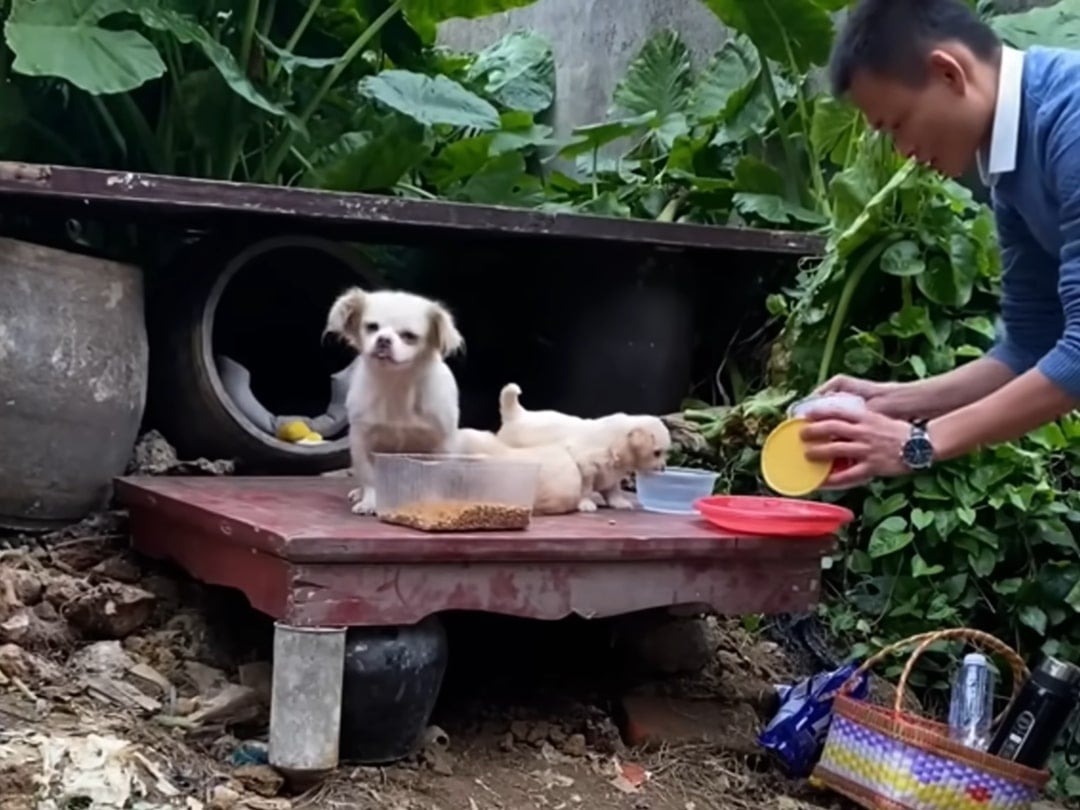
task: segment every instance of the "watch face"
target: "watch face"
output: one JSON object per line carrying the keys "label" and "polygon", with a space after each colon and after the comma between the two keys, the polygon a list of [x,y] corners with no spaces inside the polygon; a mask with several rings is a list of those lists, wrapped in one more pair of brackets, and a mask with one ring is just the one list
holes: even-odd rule
{"label": "watch face", "polygon": [[913,469],[925,469],[930,466],[933,458],[933,448],[928,438],[924,436],[914,436],[905,443],[902,453],[903,459],[906,465]]}

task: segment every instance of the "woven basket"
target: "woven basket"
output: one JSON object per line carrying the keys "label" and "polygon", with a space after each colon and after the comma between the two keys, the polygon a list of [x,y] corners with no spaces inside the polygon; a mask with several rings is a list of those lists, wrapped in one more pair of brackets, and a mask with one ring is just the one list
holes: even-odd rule
{"label": "woven basket", "polygon": [[[918,635],[889,646],[867,660],[840,689],[833,706],[833,714],[822,756],[811,778],[871,810],[1027,810],[1047,783],[1050,773],[1026,767],[966,746],[949,738],[949,726],[905,712],[903,702],[910,676],[917,661],[933,643],[945,640],[963,640],[1004,657],[1013,671],[1014,698],[1029,674],[1018,654],[997,639],[979,631],[961,628]],[[859,678],[888,656],[914,647],[900,678],[893,707],[883,707],[853,699],[848,694]]]}

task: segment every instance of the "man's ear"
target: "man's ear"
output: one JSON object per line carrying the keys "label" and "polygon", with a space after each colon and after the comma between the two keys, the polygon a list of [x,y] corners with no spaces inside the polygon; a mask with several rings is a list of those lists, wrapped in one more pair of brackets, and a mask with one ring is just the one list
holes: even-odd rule
{"label": "man's ear", "polygon": [[941,48],[931,51],[927,58],[927,65],[929,72],[957,95],[962,95],[966,93],[970,77],[965,62],[947,49]]}

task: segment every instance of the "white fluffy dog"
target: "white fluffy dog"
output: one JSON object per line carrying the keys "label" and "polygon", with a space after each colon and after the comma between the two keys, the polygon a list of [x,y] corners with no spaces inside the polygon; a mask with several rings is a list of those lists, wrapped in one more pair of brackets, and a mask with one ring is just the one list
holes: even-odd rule
{"label": "white fluffy dog", "polygon": [[517,384],[511,383],[503,387],[500,397],[501,427],[496,437],[510,447],[537,447],[563,442],[582,447],[611,447],[613,462],[597,473],[594,484],[595,493],[611,508],[622,509],[632,508],[633,504],[621,488],[621,480],[632,472],[664,469],[671,444],[670,432],[659,417],[618,413],[594,419],[587,419],[552,410],[530,411],[520,403],[521,389]]}
{"label": "white fluffy dog", "polygon": [[325,331],[341,337],[359,352],[363,361],[357,363],[346,398],[352,463],[357,487],[348,494],[355,514],[373,514],[376,506],[372,454],[377,453],[444,453],[459,424],[459,397],[457,383],[444,359],[465,345],[450,312],[441,304],[413,294],[395,291],[366,292],[355,287],[341,295],[331,307]]}

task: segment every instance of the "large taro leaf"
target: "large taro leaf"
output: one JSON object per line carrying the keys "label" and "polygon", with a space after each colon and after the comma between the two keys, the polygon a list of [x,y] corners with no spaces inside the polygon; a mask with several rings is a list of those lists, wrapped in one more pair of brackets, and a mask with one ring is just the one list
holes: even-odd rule
{"label": "large taro leaf", "polygon": [[445,20],[455,18],[463,18],[472,19],[530,5],[537,0],[402,0],[406,18],[427,45],[434,43],[436,24]]}
{"label": "large taro leaf", "polygon": [[4,29],[5,39],[15,56],[12,69],[24,75],[58,77],[91,94],[100,95],[127,92],[163,75],[166,67],[154,45],[138,31],[107,29],[98,24],[117,13],[130,11],[132,4],[123,0],[13,0]]}
{"label": "large taro leaf", "polygon": [[656,116],[650,111],[638,116],[577,127],[572,132],[573,138],[560,150],[559,155],[565,158],[572,158],[580,155],[592,153],[621,138],[637,134],[655,120]]}
{"label": "large taro leaf", "polygon": [[345,133],[332,144],[316,152],[311,159],[312,168],[304,175],[303,184],[307,186],[339,191],[384,191],[393,187],[404,175],[422,162],[431,153],[431,142],[426,136],[424,128],[411,119],[391,114],[381,121],[378,130]]}
{"label": "large taro leaf", "polygon": [[725,120],[745,104],[754,89],[760,70],[760,59],[752,44],[744,36],[738,35],[727,40],[715,55],[694,87],[689,100],[689,111],[693,118],[700,121]]}
{"label": "large taro leaf", "polygon": [[629,65],[623,78],[615,88],[613,99],[617,107],[633,116],[651,112],[655,113],[661,121],[676,113],[683,112],[687,105],[693,81],[690,51],[673,30],[661,30],[647,41]]}
{"label": "large taro leaf", "polygon": [[834,33],[833,25],[827,9],[812,0],[704,0],[705,4],[715,13],[726,26],[746,35],[768,58],[804,72],[812,65],[823,65],[828,60]]}
{"label": "large taro leaf", "polygon": [[555,98],[555,63],[550,43],[542,36],[526,31],[514,31],[480,52],[466,73],[466,81],[481,85],[485,93],[506,108],[535,114],[548,109]]}
{"label": "large taro leaf", "polygon": [[1006,14],[990,17],[989,24],[1004,41],[1016,48],[1026,49],[1034,45],[1051,47],[1080,48],[1080,0],[1061,0],[1048,7],[1039,7],[1012,14]]}
{"label": "large taro leaf", "polygon": [[810,141],[811,149],[815,159],[821,163],[827,156],[836,166],[845,166],[849,161],[849,153],[853,148],[854,143],[864,130],[863,118],[857,108],[829,96],[821,96],[815,101],[811,120]]}
{"label": "large taro leaf", "polygon": [[433,77],[407,71],[391,69],[365,78],[358,84],[361,95],[375,100],[400,113],[424,125],[445,125],[486,131],[498,129],[501,123],[498,112],[491,104],[452,80],[440,75]]}
{"label": "large taro leaf", "polygon": [[195,19],[169,9],[157,7],[149,3],[138,8],[139,17],[149,28],[169,34],[182,44],[195,44],[214,66],[231,89],[242,98],[254,106],[276,116],[287,116],[287,110],[266,98],[249,80],[230,51],[223,45],[215,40]]}

